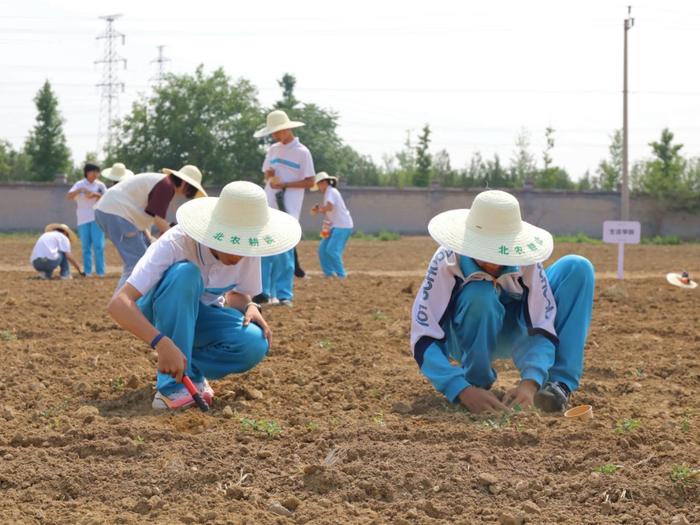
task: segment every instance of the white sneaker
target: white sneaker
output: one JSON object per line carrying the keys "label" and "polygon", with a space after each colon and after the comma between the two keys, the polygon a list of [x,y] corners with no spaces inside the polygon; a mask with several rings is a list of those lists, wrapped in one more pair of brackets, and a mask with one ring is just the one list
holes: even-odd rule
{"label": "white sneaker", "polygon": [[60,279],[63,280],[71,280],[74,278],[70,275],[66,275],[68,276],[60,276]]}
{"label": "white sneaker", "polygon": [[270,305],[279,305],[280,303],[279,299],[275,297],[274,297],[270,299],[269,302]]}

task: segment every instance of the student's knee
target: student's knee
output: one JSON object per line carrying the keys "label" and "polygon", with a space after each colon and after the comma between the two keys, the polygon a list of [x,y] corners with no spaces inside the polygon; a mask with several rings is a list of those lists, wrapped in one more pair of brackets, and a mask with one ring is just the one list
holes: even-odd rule
{"label": "student's knee", "polygon": [[557,262],[563,266],[563,272],[567,275],[568,279],[572,279],[578,284],[582,286],[588,285],[590,286],[594,284],[595,280],[595,270],[593,265],[586,257],[571,254],[563,257]]}
{"label": "student's knee", "polygon": [[244,371],[250,370],[259,364],[264,359],[268,352],[269,348],[268,342],[265,338],[261,329],[256,325],[251,324],[246,329],[249,333],[246,341],[245,348],[241,365]]}
{"label": "student's knee", "polygon": [[455,302],[455,316],[456,320],[463,320],[476,317],[481,318],[498,317],[502,317],[504,310],[492,282],[488,281],[473,281],[464,286],[457,296]]}
{"label": "student's knee", "polygon": [[176,289],[179,295],[181,294],[182,299],[189,298],[200,297],[202,290],[201,270],[193,263],[186,261],[176,263],[167,270],[163,279],[163,283],[169,288]]}

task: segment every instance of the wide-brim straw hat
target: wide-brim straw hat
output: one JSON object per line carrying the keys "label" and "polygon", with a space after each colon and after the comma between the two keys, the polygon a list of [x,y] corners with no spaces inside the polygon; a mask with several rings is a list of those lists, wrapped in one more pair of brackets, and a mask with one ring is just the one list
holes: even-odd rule
{"label": "wide-brim straw hat", "polygon": [[254,138],[260,138],[285,129],[291,129],[301,127],[305,125],[304,123],[296,121],[291,121],[286,113],[281,110],[276,110],[269,113],[266,120],[266,126],[254,133]]}
{"label": "wide-brim straw hat", "polygon": [[697,288],[698,284],[697,282],[690,280],[686,283],[682,282],[683,274],[679,273],[672,273],[667,273],[666,278],[669,283],[675,286],[687,289],[693,289]]}
{"label": "wide-brim straw hat", "polygon": [[123,163],[116,163],[110,168],[106,168],[101,172],[101,176],[108,180],[116,182],[120,182],[124,179],[134,176],[133,171],[127,169]]}
{"label": "wide-brim straw hat", "polygon": [[529,265],[545,261],[551,254],[554,246],[552,235],[544,229],[537,227],[522,220],[518,200],[511,194],[497,190],[489,190],[478,194],[474,200],[471,209],[457,209],[444,212],[436,216],[429,222],[428,229],[431,237],[441,245],[454,251],[459,254],[490,263],[509,266]]}
{"label": "wide-brim straw hat", "polygon": [[202,186],[202,173],[195,165],[185,165],[179,170],[175,170],[167,168],[163,168],[162,172],[169,175],[174,175],[184,181],[196,188],[197,188],[198,192],[195,197],[207,197],[207,193]]}
{"label": "wide-brim straw hat", "polygon": [[68,235],[71,242],[77,242],[77,236],[70,227],[65,224],[59,223],[49,223],[45,228],[44,232],[47,232],[61,230],[65,231]]}
{"label": "wide-brim straw hat", "polygon": [[320,172],[315,175],[314,186],[309,190],[314,192],[319,190],[318,183],[324,180],[331,180],[337,183],[338,179],[336,176],[331,176],[325,172]]}
{"label": "wide-brim straw hat", "polygon": [[208,197],[189,201],[179,207],[176,214],[177,222],[191,238],[203,245],[221,252],[243,256],[268,256],[283,253],[297,245],[301,238],[302,233],[300,224],[293,216],[269,207],[264,190],[258,185],[245,181],[237,181],[228,184],[224,187],[219,197]]}

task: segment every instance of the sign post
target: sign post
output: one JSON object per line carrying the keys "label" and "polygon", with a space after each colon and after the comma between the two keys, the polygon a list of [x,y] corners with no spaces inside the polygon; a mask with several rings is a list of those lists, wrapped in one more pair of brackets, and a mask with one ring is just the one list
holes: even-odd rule
{"label": "sign post", "polygon": [[624,244],[639,244],[641,236],[641,224],[637,221],[604,221],[603,228],[603,240],[605,243],[618,244],[618,260],[617,273],[618,279],[622,280],[624,276]]}

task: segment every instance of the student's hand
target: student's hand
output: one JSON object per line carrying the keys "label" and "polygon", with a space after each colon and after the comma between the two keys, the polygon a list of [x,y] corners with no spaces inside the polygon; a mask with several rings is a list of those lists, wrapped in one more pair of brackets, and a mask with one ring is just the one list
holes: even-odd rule
{"label": "student's hand", "polygon": [[273,168],[268,168],[265,172],[265,178],[268,179],[274,176],[275,174],[275,172]]}
{"label": "student's hand", "polygon": [[474,386],[470,386],[462,391],[459,395],[459,400],[471,413],[478,414],[488,412],[497,412],[508,411],[508,407],[501,403],[493,393],[487,390]]}
{"label": "student's hand", "polygon": [[159,341],[155,348],[158,356],[158,370],[175,378],[178,383],[181,382],[183,374],[185,373],[187,366],[187,359],[171,339],[166,336]]}
{"label": "student's hand", "polygon": [[504,402],[508,407],[512,408],[517,405],[524,409],[528,408],[534,404],[534,397],[540,386],[535,381],[529,380],[522,380],[518,386],[507,391],[504,397]]}
{"label": "student's hand", "polygon": [[280,190],[285,188],[285,184],[280,181],[271,181],[270,183],[270,187],[273,189],[280,189]]}
{"label": "student's hand", "polygon": [[266,322],[263,317],[261,313],[255,305],[249,305],[244,315],[243,326],[248,326],[252,322],[260,327],[263,331],[265,337],[268,342],[268,347],[271,347],[271,330]]}

